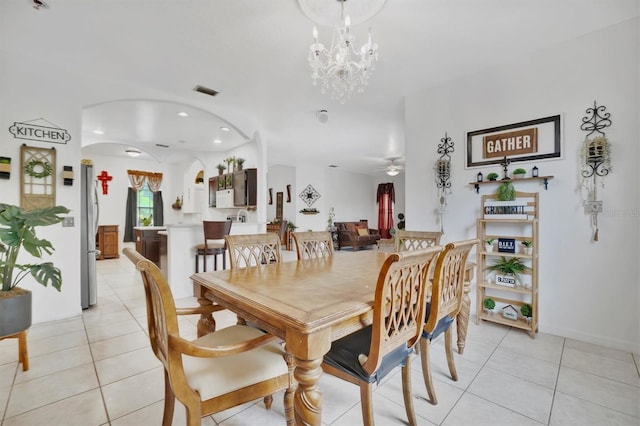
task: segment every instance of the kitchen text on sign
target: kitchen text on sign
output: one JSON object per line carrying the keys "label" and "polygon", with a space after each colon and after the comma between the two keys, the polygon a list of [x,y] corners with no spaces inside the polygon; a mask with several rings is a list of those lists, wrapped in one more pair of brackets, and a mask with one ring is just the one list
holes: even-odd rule
{"label": "kitchen text on sign", "polygon": [[54,143],[65,144],[71,139],[71,137],[67,130],[59,128],[35,125],[27,123],[15,122],[9,128],[10,133],[17,139],[33,140],[34,141]]}
{"label": "kitchen text on sign", "polygon": [[522,154],[535,153],[538,151],[537,136],[537,128],[530,128],[528,129],[514,131],[483,136],[483,158],[491,158],[517,155]]}

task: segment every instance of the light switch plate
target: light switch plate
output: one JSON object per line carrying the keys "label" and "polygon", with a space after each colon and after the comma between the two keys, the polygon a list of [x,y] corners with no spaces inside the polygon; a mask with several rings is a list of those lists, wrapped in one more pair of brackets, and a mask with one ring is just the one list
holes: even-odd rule
{"label": "light switch plate", "polygon": [[74,217],[65,217],[62,223],[62,226],[65,227],[74,227]]}

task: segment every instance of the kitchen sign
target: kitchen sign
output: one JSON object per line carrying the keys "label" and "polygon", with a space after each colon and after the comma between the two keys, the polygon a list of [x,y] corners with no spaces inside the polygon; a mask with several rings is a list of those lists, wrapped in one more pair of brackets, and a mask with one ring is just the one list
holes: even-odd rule
{"label": "kitchen sign", "polygon": [[[17,139],[21,139],[49,143],[66,144],[71,138],[71,136],[66,129],[56,127],[36,125],[29,122],[14,122],[14,124],[9,127],[9,132]],[[46,120],[42,120],[49,124]]]}

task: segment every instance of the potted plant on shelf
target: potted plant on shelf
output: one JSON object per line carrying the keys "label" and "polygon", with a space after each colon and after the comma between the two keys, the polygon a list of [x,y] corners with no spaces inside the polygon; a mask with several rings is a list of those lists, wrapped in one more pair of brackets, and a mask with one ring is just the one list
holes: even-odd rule
{"label": "potted plant on shelf", "polygon": [[[487,270],[501,273],[503,276],[508,278],[513,277],[513,283],[517,282],[522,284],[520,274],[528,271],[531,269],[524,264],[520,258],[514,257],[508,259],[504,256],[499,259],[495,260],[493,264],[487,267]],[[502,283],[505,285],[512,286],[508,284],[511,280],[500,280],[496,276],[496,283]]]}
{"label": "potted plant on shelf", "polygon": [[514,177],[519,179],[524,177],[526,174],[526,170],[523,168],[516,168],[513,172]]}
{"label": "potted plant on shelf", "polygon": [[488,297],[483,300],[483,304],[484,310],[486,313],[491,313],[495,307],[496,305],[495,301],[491,298]]}
{"label": "potted plant on shelf", "polygon": [[527,240],[523,240],[525,241],[521,241],[523,252],[524,254],[528,255],[532,255],[533,247],[533,241]]}
{"label": "potted plant on shelf", "polygon": [[241,158],[236,158],[235,162],[237,166],[237,171],[241,171],[243,169],[243,165],[245,161],[245,159]]}
{"label": "potted plant on shelf", "polygon": [[487,175],[488,180],[491,181],[496,181],[499,176],[497,173],[493,172]]}
{"label": "potted plant on shelf", "polygon": [[50,285],[57,290],[61,291],[62,277],[60,269],[54,266],[52,262],[46,262],[38,264],[26,263],[18,263],[18,255],[23,247],[34,258],[42,258],[43,254],[52,254],[55,249],[49,240],[36,238],[36,227],[53,225],[63,221],[64,217],[59,215],[70,213],[68,208],[60,206],[27,211],[18,206],[0,203],[0,336],[9,336],[28,329],[31,325],[31,291],[17,286],[29,274],[39,283],[46,287]]}
{"label": "potted plant on shelf", "polygon": [[223,175],[224,172],[226,168],[227,167],[223,164],[219,164],[216,166],[218,171],[219,176]]}
{"label": "potted plant on shelf", "polygon": [[523,316],[527,322],[530,322],[531,321],[532,311],[532,306],[529,304],[523,304],[521,307],[520,311]]}
{"label": "potted plant on shelf", "polygon": [[498,186],[496,194],[499,201],[515,201],[516,192],[515,188],[512,182],[507,180],[503,182]]}
{"label": "potted plant on shelf", "polygon": [[493,252],[494,244],[495,239],[488,239],[484,241],[485,249],[486,252]]}

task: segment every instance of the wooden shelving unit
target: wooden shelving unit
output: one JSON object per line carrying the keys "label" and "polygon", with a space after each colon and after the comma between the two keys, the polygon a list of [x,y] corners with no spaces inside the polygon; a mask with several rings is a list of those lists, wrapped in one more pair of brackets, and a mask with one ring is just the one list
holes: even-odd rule
{"label": "wooden shelving unit", "polygon": [[[511,219],[502,215],[496,219],[485,213],[485,207],[488,200],[496,200],[496,194],[483,195],[481,203],[481,217],[477,219],[477,235],[482,244],[477,251],[477,297],[476,324],[483,320],[511,326],[528,331],[531,337],[535,338],[539,323],[538,312],[539,289],[538,284],[538,254],[539,240],[538,236],[539,214],[539,202],[538,193],[516,192],[516,199],[520,205],[525,205],[527,219]],[[494,273],[486,270],[492,261],[501,257],[510,258],[519,258],[530,267],[530,271],[521,274],[522,283],[516,283],[516,287],[510,287],[496,283],[491,277]],[[499,238],[515,239],[515,253],[492,251],[486,251],[484,241]],[[518,320],[506,318],[502,315],[502,308],[510,304],[518,310]],[[496,302],[496,307],[493,312],[484,312],[483,302],[488,296]],[[533,242],[532,254],[521,254],[521,242],[526,240]],[[525,318],[520,314],[520,307],[525,304],[529,304],[532,308],[532,314],[529,320]]]}

